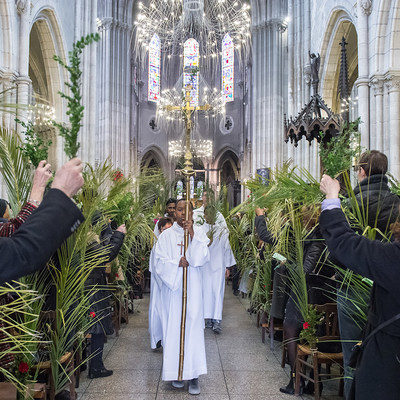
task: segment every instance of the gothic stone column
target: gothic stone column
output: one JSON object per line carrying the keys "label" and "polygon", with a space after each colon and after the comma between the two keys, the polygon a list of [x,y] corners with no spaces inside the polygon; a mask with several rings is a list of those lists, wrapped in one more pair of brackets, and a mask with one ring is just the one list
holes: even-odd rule
{"label": "gothic stone column", "polygon": [[371,129],[371,146],[372,148],[380,151],[384,151],[383,145],[384,133],[384,113],[383,104],[384,86],[384,82],[383,77],[379,77],[375,76],[371,81],[371,85],[373,89],[374,93],[375,107],[375,129]]}
{"label": "gothic stone column", "polygon": [[278,18],[272,18],[253,27],[253,90],[252,103],[254,104],[252,118],[252,173],[255,174],[257,168],[268,167],[274,168],[281,161],[283,148],[283,79],[284,75],[283,50],[283,35],[286,29],[284,21]]}
{"label": "gothic stone column", "polygon": [[400,73],[395,75],[390,73],[385,76],[389,99],[389,128],[390,150],[390,154],[388,154],[389,162],[389,171],[393,174],[396,179],[400,179]]}
{"label": "gothic stone column", "polygon": [[369,57],[368,50],[369,46],[368,27],[368,18],[372,10],[372,0],[358,0],[357,7],[357,23],[358,45],[358,61],[359,75],[356,83],[358,90],[359,113],[362,123],[360,126],[361,138],[361,145],[365,147],[369,148],[371,144],[370,142],[369,99]]}

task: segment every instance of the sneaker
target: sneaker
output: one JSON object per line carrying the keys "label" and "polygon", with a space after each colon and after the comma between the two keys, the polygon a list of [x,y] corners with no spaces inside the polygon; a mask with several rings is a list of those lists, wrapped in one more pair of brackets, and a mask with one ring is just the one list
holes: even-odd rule
{"label": "sneaker", "polygon": [[199,383],[198,378],[193,378],[189,383],[189,385],[188,390],[189,394],[194,395],[199,395],[200,393],[200,387]]}
{"label": "sneaker", "polygon": [[221,321],[222,320],[214,320],[213,325],[213,329],[214,333],[219,334],[222,332]]}
{"label": "sneaker", "polygon": [[240,291],[238,290],[234,290],[233,293],[234,296],[238,296],[240,293]]}
{"label": "sneaker", "polygon": [[211,328],[213,328],[213,324],[212,319],[205,319],[205,328],[213,329]]}
{"label": "sneaker", "polygon": [[184,382],[182,381],[174,380],[176,381],[172,381],[172,386],[175,388],[180,389],[184,388]]}

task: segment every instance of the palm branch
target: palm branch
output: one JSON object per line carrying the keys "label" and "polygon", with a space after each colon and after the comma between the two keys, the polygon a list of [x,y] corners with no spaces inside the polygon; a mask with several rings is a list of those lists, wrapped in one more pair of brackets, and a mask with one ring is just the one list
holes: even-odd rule
{"label": "palm branch", "polygon": [[29,165],[29,160],[25,157],[21,149],[22,141],[16,132],[9,131],[4,128],[0,128],[0,163],[2,176],[7,188],[7,193],[10,204],[14,214],[18,213],[24,203],[28,198],[31,189],[33,172]]}

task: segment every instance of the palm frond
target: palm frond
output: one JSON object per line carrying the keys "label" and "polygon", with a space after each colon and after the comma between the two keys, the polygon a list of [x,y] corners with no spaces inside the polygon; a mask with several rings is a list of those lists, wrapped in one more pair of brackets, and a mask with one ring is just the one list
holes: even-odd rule
{"label": "palm frond", "polygon": [[16,132],[9,131],[4,128],[0,128],[0,159],[1,171],[7,190],[8,199],[15,215],[19,211],[24,203],[28,198],[31,189],[33,172],[29,165],[29,161],[24,155],[21,149],[22,141]]}

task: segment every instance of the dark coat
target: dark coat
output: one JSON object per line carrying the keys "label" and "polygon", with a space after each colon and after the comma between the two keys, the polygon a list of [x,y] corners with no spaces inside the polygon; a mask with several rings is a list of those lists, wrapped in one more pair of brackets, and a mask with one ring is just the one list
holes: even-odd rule
{"label": "dark coat", "polygon": [[[383,234],[389,230],[390,224],[396,221],[399,215],[400,198],[395,194],[391,193],[388,186],[388,178],[384,175],[373,175],[366,178],[362,181],[353,189],[359,206],[362,212],[366,217],[369,226],[378,228]],[[381,239],[381,237],[377,237],[377,239]]]}
{"label": "dark coat", "polygon": [[269,231],[266,225],[266,223],[264,215],[260,215],[255,217],[255,228],[259,239],[266,243],[271,244],[276,244],[276,240]]}
{"label": "dark coat", "polygon": [[[323,211],[320,217],[321,232],[327,243],[329,251],[343,264],[353,271],[374,281],[372,292],[371,307],[368,317],[368,326],[367,333],[400,312],[399,282],[400,278],[400,242],[386,243],[370,240],[353,232],[349,226],[343,212],[339,209]],[[356,400],[374,399],[397,400],[400,396],[400,320],[378,332],[366,343],[363,355],[355,376],[355,388]]]}
{"label": "dark coat", "polygon": [[86,288],[94,286],[99,289],[90,297],[90,311],[95,313],[96,322],[90,328],[89,332],[93,334],[98,334],[102,333],[109,335],[113,333],[110,299],[113,294],[108,285],[105,269],[105,264],[115,259],[123,243],[124,237],[125,236],[122,232],[114,231],[112,235],[105,238],[106,244],[103,240],[101,243],[95,242],[89,245],[88,251],[92,253],[96,251],[102,252],[105,245],[108,250],[106,262],[100,267],[94,267],[85,283]]}
{"label": "dark coat", "polygon": [[51,189],[44,198],[40,206],[33,213],[10,238],[0,238],[0,284],[31,274],[42,268],[65,239],[72,234],[77,227],[81,224],[84,219],[83,215],[69,197],[61,191],[57,189]]}

